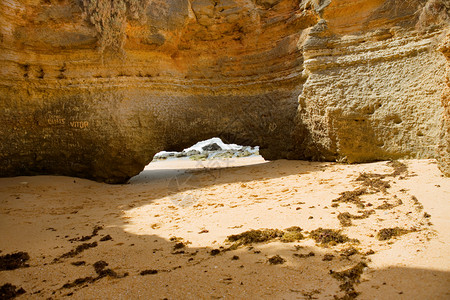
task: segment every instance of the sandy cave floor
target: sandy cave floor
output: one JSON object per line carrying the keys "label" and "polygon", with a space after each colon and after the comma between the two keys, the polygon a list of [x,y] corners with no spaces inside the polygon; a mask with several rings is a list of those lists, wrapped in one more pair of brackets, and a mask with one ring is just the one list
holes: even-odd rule
{"label": "sandy cave floor", "polygon": [[[393,165],[386,162],[352,165],[285,160],[266,162],[260,156],[222,161],[203,161],[175,160],[152,163],[127,185],[109,185],[76,178],[48,176],[0,178],[0,286],[9,283],[24,291],[17,299],[49,298],[104,299],[329,299],[346,296],[361,299],[450,299],[450,179],[442,177],[434,160],[406,160]],[[293,226],[301,227],[298,241],[287,241],[279,237],[260,243],[243,244],[226,242],[227,236],[262,228],[283,230]],[[323,244],[314,240],[308,233],[318,228],[339,230],[349,240],[342,243]],[[16,270],[5,270],[5,255],[25,251],[30,258],[18,262]],[[379,241],[379,233],[390,233],[384,228],[398,228],[393,232],[403,234]],[[356,191],[339,198],[345,191]]]}

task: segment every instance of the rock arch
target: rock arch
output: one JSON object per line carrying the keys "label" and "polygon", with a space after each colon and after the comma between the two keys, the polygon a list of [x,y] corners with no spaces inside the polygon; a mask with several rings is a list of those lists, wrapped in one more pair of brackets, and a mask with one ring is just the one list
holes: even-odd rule
{"label": "rock arch", "polygon": [[[426,2],[417,0],[412,6],[397,8],[399,1],[223,0],[163,0],[141,1],[113,0],[110,4],[122,9],[122,26],[108,28],[108,13],[100,25],[92,15],[98,7],[86,10],[86,1],[70,0],[30,1],[14,0],[0,3],[0,59],[3,67],[0,74],[0,144],[0,176],[51,174],[76,176],[109,182],[123,182],[140,171],[159,150],[179,150],[199,140],[217,136],[229,142],[260,146],[262,155],[269,159],[341,159],[353,162],[402,157],[436,157],[435,145],[442,130],[443,101],[445,58],[436,51],[447,21],[437,18],[430,20],[429,31],[416,31],[418,5]],[[117,43],[105,42],[110,36],[125,39]],[[385,78],[397,78],[398,91]],[[133,16],[132,1],[142,10]],[[102,30],[124,30],[119,34],[110,34]],[[353,16],[356,5],[361,13]]]}

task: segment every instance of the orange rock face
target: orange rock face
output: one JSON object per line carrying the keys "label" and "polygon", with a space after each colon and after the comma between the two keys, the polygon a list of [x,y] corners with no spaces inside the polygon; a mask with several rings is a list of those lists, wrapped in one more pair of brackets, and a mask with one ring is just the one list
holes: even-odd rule
{"label": "orange rock face", "polygon": [[445,175],[450,176],[450,33],[447,33],[446,37],[439,47],[439,49],[445,56],[447,60],[447,64],[446,69],[447,71],[445,79],[446,83],[446,86],[442,92],[442,104],[444,111],[442,117],[442,125],[440,138],[440,142],[438,148],[438,153],[437,158],[440,163],[441,170]]}
{"label": "orange rock face", "polygon": [[[262,155],[268,159],[289,158],[339,159],[350,162],[402,157],[436,157],[436,145],[442,134],[442,115],[449,98],[442,98],[446,58],[437,49],[447,25],[448,7],[438,1],[324,0],[84,0],[41,1],[5,0],[0,5],[0,113],[2,125],[0,129],[0,175],[55,174],[78,176],[109,182],[122,182],[136,174],[161,150],[178,150],[191,145],[199,140],[217,136],[228,142],[260,146]],[[416,13],[426,9],[427,14]]]}

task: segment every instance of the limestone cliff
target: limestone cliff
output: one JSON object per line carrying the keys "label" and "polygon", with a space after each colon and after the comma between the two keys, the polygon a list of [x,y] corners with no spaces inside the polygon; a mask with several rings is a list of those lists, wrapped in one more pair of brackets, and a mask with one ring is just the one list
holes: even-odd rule
{"label": "limestone cliff", "polygon": [[261,152],[268,158],[290,158],[294,147],[292,142],[298,95],[302,87],[303,56],[296,46],[302,31],[318,22],[315,11],[300,9],[295,0],[273,1],[232,0],[222,1],[196,0],[149,0],[138,21],[131,14],[130,1],[28,1],[10,0],[1,3],[1,37],[0,111],[2,122],[0,130],[1,175],[44,173],[72,175],[119,183],[138,173],[159,150],[181,150],[200,140],[217,136],[228,142],[261,146]]}
{"label": "limestone cliff", "polygon": [[[357,162],[406,157],[435,157],[441,131],[442,107],[441,96],[445,86],[445,58],[436,49],[445,34],[445,26],[449,19],[437,18],[431,19],[421,14],[421,1],[333,1],[325,8],[321,10],[321,21],[310,30],[308,37],[303,46],[305,72],[308,77],[299,100],[299,116],[308,136],[304,147],[306,155],[315,158]],[[444,17],[448,15],[449,7],[441,6],[437,14],[443,13]]]}
{"label": "limestone cliff", "polygon": [[442,105],[444,109],[441,125],[440,143],[438,149],[437,158],[440,163],[441,170],[445,175],[450,176],[450,32],[447,32],[447,35],[445,39],[441,44],[439,49],[445,56],[447,60],[446,73],[446,86],[442,92]]}
{"label": "limestone cliff", "polygon": [[0,121],[0,175],[53,174],[77,176],[110,182],[122,182],[137,174],[159,150],[180,150],[200,140],[217,136],[228,142],[260,146],[261,154],[268,159],[287,158],[312,158],[353,162],[402,157],[442,157],[442,166],[448,159],[448,83],[444,78],[448,48],[443,41],[448,23],[448,4],[441,1],[349,0],[109,0],[5,0],[0,3]]}

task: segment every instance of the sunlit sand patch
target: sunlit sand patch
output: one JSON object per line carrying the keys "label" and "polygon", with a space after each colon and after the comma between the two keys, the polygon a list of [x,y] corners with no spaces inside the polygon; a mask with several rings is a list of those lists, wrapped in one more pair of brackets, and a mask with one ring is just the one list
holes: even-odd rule
{"label": "sunlit sand patch", "polygon": [[[140,235],[157,234],[166,239],[176,236],[181,237],[198,247],[223,244],[227,236],[252,229],[269,228],[284,229],[291,226],[298,226],[308,231],[320,228],[331,228],[340,229],[352,238],[360,240],[359,248],[365,251],[381,246],[376,237],[380,230],[399,224],[409,233],[417,235],[426,234],[428,222],[423,213],[418,210],[412,196],[395,185],[396,177],[386,177],[393,185],[382,189],[367,187],[365,182],[358,179],[362,174],[392,174],[394,169],[384,162],[356,166],[329,164],[325,170],[319,162],[306,172],[285,173],[274,178],[267,177],[244,182],[232,180],[233,168],[223,170],[212,185],[206,184],[200,178],[201,184],[190,186],[186,185],[167,197],[156,200],[151,204],[127,210],[125,214],[127,221],[125,231]],[[341,201],[339,196],[343,193],[364,188],[364,192],[357,195],[358,203]],[[342,216],[348,216],[353,220],[342,227]],[[257,167],[248,166],[246,172],[252,173],[257,171]],[[194,173],[191,183],[196,181],[195,177],[202,177],[204,173]],[[383,209],[386,203],[395,203],[387,209]]]}
{"label": "sunlit sand patch", "polygon": [[[245,158],[237,162],[251,161],[255,164],[230,168],[194,169],[178,164],[178,169],[167,161],[161,162],[160,169],[176,171],[171,175],[153,174],[152,180],[124,185],[107,185],[74,178],[41,176],[37,177],[2,179],[0,202],[2,215],[1,235],[9,240],[2,244],[0,256],[22,252],[30,253],[29,267],[12,270],[13,278],[20,278],[25,273],[28,279],[19,285],[20,280],[10,283],[31,293],[41,290],[41,295],[48,297],[73,293],[77,298],[94,298],[100,291],[106,298],[123,293],[131,286],[140,288],[143,295],[180,298],[186,289],[178,283],[192,275],[217,291],[230,292],[229,287],[239,288],[233,296],[249,293],[280,298],[316,297],[331,298],[335,295],[361,293],[361,299],[382,295],[396,296],[400,291],[411,296],[410,285],[419,286],[421,295],[444,295],[450,266],[448,260],[448,200],[450,196],[450,182],[440,174],[433,160],[404,160],[408,173],[393,176],[393,167],[386,162],[355,165],[298,161],[258,162],[256,158]],[[247,233],[252,230],[269,229],[277,233],[262,242]],[[169,181],[174,175],[181,184],[188,177],[188,184],[169,189]],[[229,237],[242,234],[249,237],[249,243],[242,243]],[[195,286],[197,295],[203,295],[204,286]],[[107,269],[97,271],[94,265],[107,266]],[[365,188],[362,193],[342,194]],[[346,288],[340,291],[342,283]]]}

